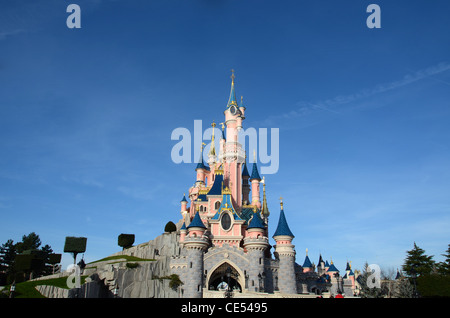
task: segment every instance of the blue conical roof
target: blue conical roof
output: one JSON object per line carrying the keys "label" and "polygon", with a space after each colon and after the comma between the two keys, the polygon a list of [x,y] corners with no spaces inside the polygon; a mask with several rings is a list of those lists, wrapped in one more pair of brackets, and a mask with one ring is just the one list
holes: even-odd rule
{"label": "blue conical roof", "polygon": [[309,255],[306,255],[305,260],[302,266],[304,268],[311,268],[312,266],[312,264],[308,256]]}
{"label": "blue conical roof", "polygon": [[254,179],[259,180],[261,180],[260,175],[259,175],[256,162],[254,162],[253,165],[252,173],[250,179],[250,180]]}
{"label": "blue conical roof", "polygon": [[283,208],[282,210],[281,208],[280,215],[278,225],[273,237],[280,236],[289,236],[293,238],[294,236],[291,231],[287,223]]}
{"label": "blue conical roof", "polygon": [[330,266],[327,271],[328,272],[339,272],[339,271],[332,262]]}
{"label": "blue conical roof", "polygon": [[324,262],[322,258],[321,253],[319,259],[318,263],[320,266],[320,263]]}
{"label": "blue conical roof", "polygon": [[209,166],[205,165],[203,160],[203,156],[201,156],[200,161],[197,165],[195,170],[199,169],[203,169],[208,171],[210,170]]}
{"label": "blue conical roof", "polygon": [[251,220],[250,221],[248,226],[247,229],[256,228],[265,229],[265,227],[257,213],[254,213]]}
{"label": "blue conical roof", "polygon": [[247,167],[247,163],[245,162],[244,162],[242,174],[242,177],[250,177]]}
{"label": "blue conical roof", "polygon": [[181,201],[179,202],[189,202],[186,200],[185,193]]}
{"label": "blue conical roof", "polygon": [[206,228],[206,227],[202,221],[200,217],[199,212],[197,212],[194,217],[192,221],[187,228],[188,229],[194,227],[198,227],[207,229]]}

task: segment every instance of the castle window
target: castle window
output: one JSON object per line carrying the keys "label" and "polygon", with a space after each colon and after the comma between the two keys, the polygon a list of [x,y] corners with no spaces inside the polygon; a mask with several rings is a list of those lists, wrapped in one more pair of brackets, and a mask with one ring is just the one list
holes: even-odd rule
{"label": "castle window", "polygon": [[224,230],[227,231],[230,229],[231,225],[231,218],[229,214],[227,213],[223,213],[221,220],[221,225]]}
{"label": "castle window", "polygon": [[215,204],[215,210],[218,210],[220,208],[220,204],[221,202],[220,201],[216,201]]}

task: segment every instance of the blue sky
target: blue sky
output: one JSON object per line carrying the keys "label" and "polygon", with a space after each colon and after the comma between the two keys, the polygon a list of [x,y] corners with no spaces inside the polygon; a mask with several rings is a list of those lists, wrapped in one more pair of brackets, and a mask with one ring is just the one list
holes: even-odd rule
{"label": "blue sky", "polygon": [[[171,132],[179,126],[193,130],[195,118],[203,120],[204,125],[222,120],[230,89],[230,69],[236,69],[236,94],[243,95],[247,106],[245,127],[280,128],[280,167],[278,173],[266,176],[268,201],[271,213],[270,236],[274,232],[279,214],[279,197],[283,196],[286,217],[295,236],[298,263],[303,264],[306,247],[312,261],[316,263],[320,253],[343,271],[347,259],[357,268],[362,268],[364,262],[379,264],[382,268],[399,268],[414,242],[439,262],[450,241],[450,34],[448,1],[363,1],[196,1],[106,1],[0,1],[0,244],[9,239],[20,242],[22,235],[34,231],[57,252],[62,253],[65,236],[87,236],[88,240],[85,260],[92,261],[119,251],[117,236],[121,233],[135,233],[137,243],[143,243],[161,234],[166,223],[179,220],[179,201],[195,180],[194,164],[173,164],[170,155],[176,141],[171,140]],[[68,29],[66,8],[71,2],[81,6],[81,29]],[[381,6],[381,29],[368,29],[366,8],[371,2]],[[63,267],[71,263],[71,255],[63,254]]]}

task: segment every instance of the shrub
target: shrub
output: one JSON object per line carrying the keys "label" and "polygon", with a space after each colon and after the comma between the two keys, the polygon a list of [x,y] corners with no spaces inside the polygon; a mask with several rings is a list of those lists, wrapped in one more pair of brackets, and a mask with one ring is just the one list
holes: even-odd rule
{"label": "shrub", "polygon": [[169,221],[166,225],[164,229],[164,231],[169,233],[173,232],[177,230],[176,227],[176,225],[171,221]]}
{"label": "shrub", "polygon": [[135,235],[133,234],[123,234],[123,233],[118,236],[118,245],[124,249],[128,248],[132,246],[135,240]]}
{"label": "shrub", "polygon": [[126,266],[128,269],[133,269],[139,267],[139,263],[128,263],[127,261]]}
{"label": "shrub", "polygon": [[64,248],[64,252],[71,253],[73,254],[74,260],[74,265],[76,261],[76,257],[78,253],[84,253],[86,249],[87,239],[86,237],[66,237],[65,242]]}

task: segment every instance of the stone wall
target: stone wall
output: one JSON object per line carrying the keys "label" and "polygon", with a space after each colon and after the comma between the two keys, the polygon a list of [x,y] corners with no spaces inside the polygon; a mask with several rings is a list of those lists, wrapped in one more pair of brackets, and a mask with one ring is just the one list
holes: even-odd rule
{"label": "stone wall", "polygon": [[173,256],[180,255],[180,249],[178,237],[179,235],[176,231],[171,233],[165,233],[148,242],[137,245],[116,253],[110,256],[123,255],[134,256],[139,258],[146,259],[156,259],[160,256]]}

